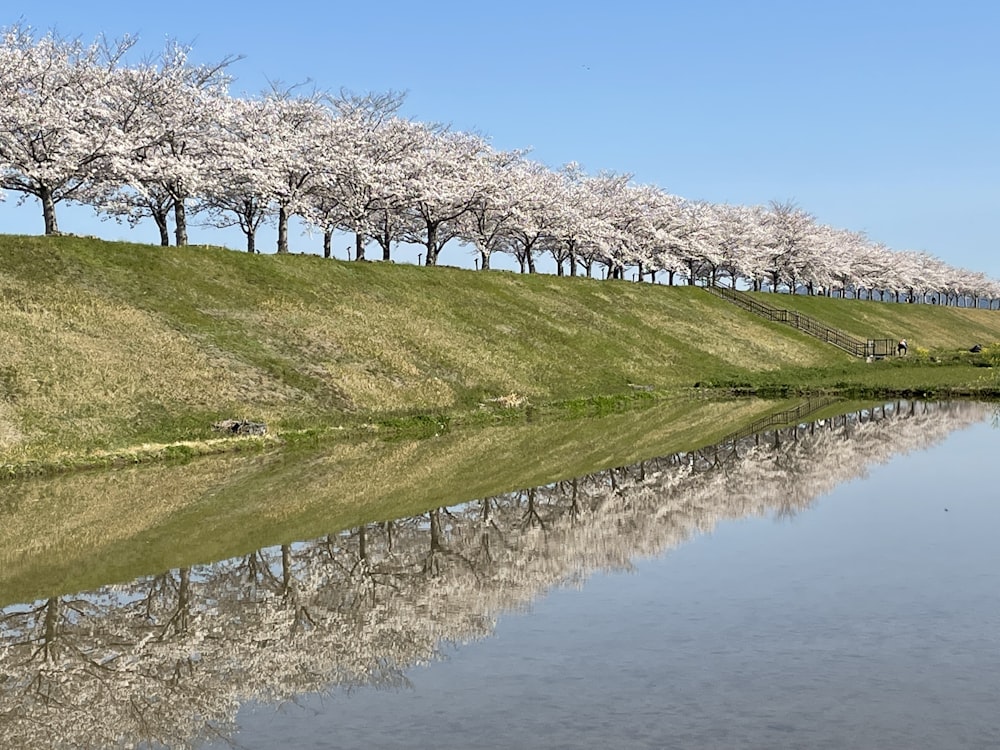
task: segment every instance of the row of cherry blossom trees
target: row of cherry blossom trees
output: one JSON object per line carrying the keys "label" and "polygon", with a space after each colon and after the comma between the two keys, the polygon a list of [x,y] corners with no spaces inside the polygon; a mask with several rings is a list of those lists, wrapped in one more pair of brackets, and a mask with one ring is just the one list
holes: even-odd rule
{"label": "row of cherry blossom trees", "polygon": [[333,234],[346,231],[356,237],[355,258],[364,259],[366,246],[374,242],[388,261],[397,243],[422,244],[426,265],[435,265],[449,242],[475,249],[478,267],[488,269],[495,254],[513,256],[523,272],[535,272],[537,258],[549,254],[558,273],[593,275],[596,268],[609,278],[741,284],[749,288],[915,300],[963,301],[1000,298],[1000,285],[983,274],[953,267],[925,252],[894,251],[855,232],[825,225],[791,202],[749,207],[687,200],[652,185],[635,184],[630,175],[604,172],[592,176],[573,163],[555,170],[528,158],[525,151],[498,151],[483,137],[401,117],[402,95],[303,94],[275,88],[256,97],[230,95],[229,57],[209,65],[191,64],[186,47],[170,43],[158,57],[127,63],[135,39],[81,43],[16,25],[3,31],[0,46],[0,188],[40,202],[46,234],[58,234],[57,205],[67,201],[91,206],[101,214],[134,224],[152,218],[165,244],[187,245],[189,215],[208,227],[239,227],[249,252],[256,252],[256,233],[263,224],[277,225],[277,253],[289,252],[289,223],[293,218],[323,235],[323,255],[330,257]]}

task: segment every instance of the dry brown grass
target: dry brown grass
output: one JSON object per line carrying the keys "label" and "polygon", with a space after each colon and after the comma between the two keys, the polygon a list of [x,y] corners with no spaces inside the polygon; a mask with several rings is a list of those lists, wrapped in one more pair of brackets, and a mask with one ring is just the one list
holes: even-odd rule
{"label": "dry brown grass", "polygon": [[4,423],[9,423],[13,411],[30,417],[26,425],[5,428],[7,447],[56,432],[69,436],[83,436],[95,442],[112,439],[125,421],[134,419],[152,403],[165,411],[215,407],[239,403],[241,374],[238,364],[208,353],[150,313],[93,296],[83,301],[77,289],[54,284],[45,290],[44,299],[24,295],[18,300],[0,299],[0,333],[5,341],[6,385],[13,398],[3,407]]}

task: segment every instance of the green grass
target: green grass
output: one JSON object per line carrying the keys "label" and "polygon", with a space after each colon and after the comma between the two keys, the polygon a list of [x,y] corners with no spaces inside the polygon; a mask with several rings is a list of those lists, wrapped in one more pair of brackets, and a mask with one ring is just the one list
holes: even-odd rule
{"label": "green grass", "polygon": [[770,296],[771,304],[795,305],[859,336],[909,337],[914,354],[924,346],[930,352],[902,366],[886,362],[871,366],[782,325],[757,319],[699,289],[509,273],[328,260],[313,256],[257,256],[216,248],[167,248],[80,238],[0,236],[0,471],[17,473],[20,467],[100,465],[132,455],[144,459],[169,454],[164,445],[185,442],[192,453],[218,451],[210,424],[227,417],[267,421],[272,435],[327,434],[338,428],[351,435],[376,427],[402,433],[426,431],[431,417],[452,423],[505,421],[512,410],[594,414],[633,400],[654,399],[695,390],[783,393],[834,390],[850,393],[938,391],[996,393],[984,369],[957,356],[972,343],[1000,341],[1000,312]]}

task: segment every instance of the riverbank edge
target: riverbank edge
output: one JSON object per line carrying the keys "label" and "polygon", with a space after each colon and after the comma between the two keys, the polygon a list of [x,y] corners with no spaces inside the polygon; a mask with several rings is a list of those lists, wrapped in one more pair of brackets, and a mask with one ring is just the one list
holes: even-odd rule
{"label": "riverbank edge", "polygon": [[563,421],[593,417],[615,412],[638,411],[674,399],[689,398],[720,401],[751,399],[779,400],[821,398],[845,402],[905,399],[966,400],[989,401],[1000,400],[1000,384],[981,384],[977,386],[892,388],[886,389],[854,385],[817,389],[787,385],[771,386],[695,387],[686,391],[648,392],[600,395],[539,405],[523,404],[470,411],[432,412],[397,418],[371,420],[348,426],[340,425],[288,430],[277,433],[143,444],[115,450],[89,452],[29,461],[0,463],[0,483],[20,479],[48,477],[66,473],[111,469],[150,463],[182,463],[196,458],[215,455],[277,451],[364,439],[397,440],[416,440],[429,438],[454,429],[478,430],[500,425],[541,419]]}

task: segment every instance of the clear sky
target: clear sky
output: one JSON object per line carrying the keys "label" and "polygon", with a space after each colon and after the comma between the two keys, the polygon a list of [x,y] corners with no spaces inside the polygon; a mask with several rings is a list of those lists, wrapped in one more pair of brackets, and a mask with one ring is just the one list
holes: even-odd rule
{"label": "clear sky", "polygon": [[[487,135],[496,148],[531,148],[531,157],[554,168],[575,160],[591,173],[611,169],[688,198],[750,205],[791,199],[823,223],[859,231],[895,250],[926,250],[949,263],[1000,278],[1000,178],[1000,4],[994,0],[816,0],[647,0],[488,3],[384,0],[377,2],[247,2],[178,0],[162,3],[4,0],[0,26],[18,22],[89,41],[97,35],[137,34],[143,51],[159,50],[167,37],[193,45],[193,58],[208,62],[232,54],[245,56],[232,66],[235,94],[261,92],[271,80],[289,84],[307,81],[321,90],[406,91],[405,115]],[[89,209],[72,212],[63,207],[58,214],[63,231],[152,242],[158,238],[152,223],[132,233],[110,222],[100,223]],[[41,233],[41,212],[34,204],[15,209],[16,196],[9,194],[0,207],[0,232]],[[242,247],[241,236],[224,237],[193,227],[190,240]],[[472,254],[448,245],[440,262],[472,266]],[[292,238],[293,250],[320,251],[320,236]],[[274,228],[263,228],[257,245],[268,253],[274,245]]]}

